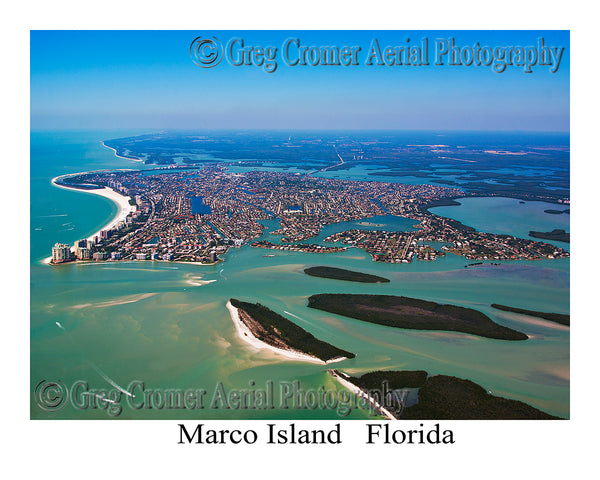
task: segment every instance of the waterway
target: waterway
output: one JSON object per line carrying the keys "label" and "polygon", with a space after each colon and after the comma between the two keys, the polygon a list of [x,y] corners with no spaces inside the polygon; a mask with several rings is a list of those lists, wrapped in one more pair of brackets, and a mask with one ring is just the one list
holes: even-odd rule
{"label": "waterway", "polygon": [[[425,369],[431,374],[445,374],[471,379],[494,394],[525,401],[549,413],[569,417],[569,329],[548,322],[490,308],[492,302],[533,310],[569,313],[569,259],[509,262],[465,268],[466,259],[450,254],[435,261],[406,264],[374,263],[366,252],[355,248],[335,254],[315,254],[277,251],[273,257],[264,257],[266,250],[247,246],[231,250],[220,265],[204,266],[156,262],[121,262],[50,267],[40,263],[55,242],[69,243],[93,233],[115,214],[116,208],[104,197],[52,187],[49,180],[59,174],[103,168],[140,168],[140,163],[117,158],[99,142],[120,135],[113,132],[32,133],[31,144],[31,261],[30,374],[32,418],[110,418],[107,410],[87,406],[78,409],[70,403],[56,413],[39,409],[33,392],[41,380],[57,380],[69,387],[79,381],[87,382],[90,389],[126,388],[133,381],[144,382],[146,390],[175,389],[207,390],[202,409],[130,408],[122,395],[123,408],[117,418],[140,419],[232,419],[236,418],[303,419],[373,418],[359,408],[342,417],[339,408],[298,408],[288,401],[288,409],[280,408],[280,390],[296,380],[305,391],[321,388],[344,395],[345,389],[327,374],[325,366],[286,360],[273,354],[253,350],[238,338],[225,304],[231,298],[261,303],[292,320],[321,339],[357,354],[335,366],[353,375],[380,369]],[[530,339],[522,342],[500,341],[456,333],[401,330],[374,325],[307,308],[307,297],[319,293],[362,293],[402,295],[475,308],[489,315],[494,321],[529,334]],[[502,233],[549,228],[568,219],[568,215],[547,215],[552,222],[547,228],[532,217],[537,202],[490,204],[488,199],[469,198],[443,212],[477,228]],[[275,409],[228,408],[210,403],[221,384],[225,391],[266,389],[271,381],[275,392]],[[317,265],[337,266],[390,278],[389,284],[358,284],[306,276],[302,269]],[[390,227],[410,229],[414,221],[381,215],[368,221]],[[327,226],[316,239],[319,243],[327,235],[356,224]],[[278,225],[278,220],[265,221],[265,239],[280,238],[267,234]],[[492,209],[495,214],[478,216],[477,212]]]}

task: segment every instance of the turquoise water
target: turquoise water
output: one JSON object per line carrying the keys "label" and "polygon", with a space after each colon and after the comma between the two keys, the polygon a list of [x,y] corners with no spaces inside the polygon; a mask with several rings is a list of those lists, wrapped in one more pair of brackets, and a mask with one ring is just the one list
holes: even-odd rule
{"label": "turquoise water", "polygon": [[[480,231],[512,235],[519,238],[537,239],[529,236],[529,231],[549,232],[555,229],[562,229],[569,233],[570,229],[570,215],[565,213],[559,214],[549,214],[543,210],[565,210],[570,206],[537,201],[524,202],[513,198],[495,197],[480,198],[475,197],[457,199],[461,206],[452,206],[436,207],[429,210],[437,215],[453,218]],[[568,251],[570,247],[568,243],[551,240],[543,240],[549,243],[559,246]]]}
{"label": "turquoise water", "polygon": [[[292,320],[317,337],[356,354],[356,358],[334,365],[352,374],[378,369],[425,369],[432,374],[439,373],[469,378],[498,395],[522,400],[554,415],[569,416],[569,329],[531,318],[490,309],[493,302],[529,309],[569,313],[569,260],[503,263],[501,265],[463,268],[469,261],[451,254],[434,262],[414,262],[410,264],[375,264],[365,252],[354,248],[335,254],[274,252],[274,257],[263,257],[267,251],[246,246],[229,251],[224,262],[213,267],[147,261],[49,267],[40,263],[56,241],[70,243],[98,230],[117,210],[107,199],[82,192],[65,191],[48,183],[56,175],[100,168],[139,168],[140,164],[115,157],[112,151],[105,148],[98,141],[122,135],[106,132],[32,133],[31,192],[31,418],[111,418],[106,410],[67,406],[53,413],[39,409],[33,392],[41,380],[55,380],[70,386],[80,379],[88,382],[90,389],[115,389],[114,384],[125,388],[134,380],[144,381],[147,389],[205,389],[207,398],[205,409],[144,408],[137,410],[125,405],[117,418],[146,419],[197,418],[370,418],[368,412],[356,408],[346,417],[341,417],[337,409],[211,409],[210,401],[219,383],[229,392],[231,389],[265,388],[271,381],[277,391],[286,382],[300,381],[301,389],[345,392],[326,372],[327,367],[282,359],[274,354],[254,351],[238,339],[225,304],[230,297],[261,303]],[[497,322],[527,333],[531,338],[523,343],[486,339],[456,333],[418,332],[373,325],[307,308],[307,297],[316,293],[358,293],[405,295],[480,309]],[[329,265],[353,269],[390,278],[390,284],[363,285],[306,276],[302,271],[308,266]],[[500,229],[508,216],[515,230],[518,223],[525,227],[531,218],[527,205],[508,206],[494,213]],[[414,222],[406,219],[383,216],[369,220],[390,228],[409,229]],[[328,225],[316,240],[357,223]],[[273,240],[280,238],[267,233],[277,228],[278,221],[266,221],[265,238]]]}
{"label": "turquoise water", "polygon": [[51,248],[58,240],[70,243],[78,239],[87,237],[114,217],[117,212],[117,206],[107,198],[55,187],[51,183],[52,178],[63,174],[102,169],[115,169],[126,168],[133,169],[146,168],[142,163],[120,159],[109,149],[102,146],[102,141],[115,136],[142,133],[137,131],[62,132],[32,132],[30,139],[31,158],[30,163],[31,171],[30,178],[31,194],[30,212],[31,216],[30,231],[31,244],[30,257],[32,262],[48,256]]}

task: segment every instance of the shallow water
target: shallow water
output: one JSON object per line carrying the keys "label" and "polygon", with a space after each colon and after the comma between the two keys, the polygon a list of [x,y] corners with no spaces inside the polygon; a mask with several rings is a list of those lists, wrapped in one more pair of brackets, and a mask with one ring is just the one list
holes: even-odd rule
{"label": "shallow water", "polygon": [[[536,201],[524,202],[517,199],[501,197],[469,197],[456,199],[462,205],[456,206],[433,207],[429,210],[437,215],[453,218],[480,231],[512,235],[521,238],[527,238],[535,240],[540,240],[529,236],[529,231],[549,232],[555,229],[562,229],[569,233],[570,215],[565,213],[559,214],[549,214],[544,210],[564,210],[570,207],[566,204],[562,205]],[[547,240],[542,240],[555,245],[559,246],[568,251],[569,243]]]}
{"label": "shallow water", "polygon": [[[323,388],[343,394],[345,390],[326,373],[327,367],[282,359],[274,354],[251,349],[238,338],[225,304],[231,298],[261,303],[283,315],[321,339],[355,353],[357,357],[334,365],[353,374],[379,369],[419,369],[471,379],[496,395],[523,400],[553,415],[569,416],[569,331],[548,322],[490,308],[492,302],[528,309],[564,313],[569,313],[569,260],[514,262],[466,268],[466,259],[450,254],[433,262],[386,264],[372,262],[369,255],[356,248],[331,255],[276,251],[274,257],[264,257],[266,250],[247,246],[229,251],[224,262],[212,267],[147,261],[77,265],[47,266],[40,263],[56,241],[70,243],[100,228],[116,210],[105,198],[51,187],[48,180],[58,174],[97,168],[139,168],[139,163],[118,159],[98,141],[112,136],[91,132],[59,136],[51,135],[32,136],[32,164],[31,309],[31,392],[41,380],[60,380],[68,387],[78,380],[87,380],[90,389],[126,388],[133,380],[144,381],[147,390],[173,388],[206,390],[204,409],[129,408],[123,395],[121,418],[169,419],[173,418],[370,418],[364,410],[353,410],[348,417],[341,417],[336,408],[238,409],[210,408],[214,392],[221,383],[224,389],[264,389],[273,381],[276,404],[280,389],[297,379],[304,390]],[[318,293],[364,293],[404,295],[479,309],[499,323],[527,333],[532,338],[522,342],[492,340],[458,333],[410,331],[379,326],[307,308],[307,296]],[[306,276],[302,269],[316,264],[343,267],[390,278],[390,284],[360,284]],[[528,222],[515,222],[523,210],[536,212],[539,206],[515,202],[487,205],[495,211],[490,229],[504,234],[508,224],[515,234]],[[111,418],[106,410],[66,406],[56,413],[40,410],[32,393],[31,418]],[[471,199],[460,207],[446,207],[450,215],[478,229],[488,228],[477,215],[477,202],[502,199]],[[383,216],[369,221],[409,227],[414,221]],[[316,240],[320,241],[327,235],[348,225],[327,226]],[[265,238],[279,239],[266,233],[276,228],[277,221],[266,222]],[[546,214],[554,226],[569,216]],[[538,221],[529,213],[522,218]]]}

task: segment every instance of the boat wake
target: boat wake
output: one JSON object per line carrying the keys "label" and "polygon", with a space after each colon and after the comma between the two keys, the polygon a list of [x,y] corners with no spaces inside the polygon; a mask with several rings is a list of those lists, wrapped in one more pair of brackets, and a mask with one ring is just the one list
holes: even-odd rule
{"label": "boat wake", "polygon": [[293,317],[306,323],[310,325],[314,325],[312,323],[290,312],[286,311],[284,311],[284,313]]}
{"label": "boat wake", "polygon": [[120,391],[125,394],[133,398],[134,398],[134,395],[121,387],[107,375],[98,367],[93,363],[89,362],[93,369],[106,381],[112,386]]}
{"label": "boat wake", "polygon": [[[105,381],[118,390],[123,393],[133,398],[134,398],[134,395],[123,388],[119,385],[113,380],[94,363],[86,359],[86,361]],[[66,333],[70,341],[75,345],[77,345],[72,336],[62,325],[60,322],[56,321],[55,323],[58,327]],[[103,399],[109,401],[109,400],[103,397]]]}

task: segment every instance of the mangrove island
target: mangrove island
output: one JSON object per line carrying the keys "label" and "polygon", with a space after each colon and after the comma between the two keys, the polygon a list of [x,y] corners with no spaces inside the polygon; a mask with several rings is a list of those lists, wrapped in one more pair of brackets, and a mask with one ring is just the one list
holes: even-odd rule
{"label": "mangrove island", "polygon": [[354,271],[334,267],[322,266],[317,266],[304,269],[304,273],[312,276],[340,280],[367,283],[388,283],[391,281],[386,278]]}
{"label": "mangrove island", "polygon": [[488,338],[507,340],[525,340],[529,337],[523,333],[498,324],[493,321],[483,313],[473,309],[401,296],[349,294],[319,294],[308,297],[308,307],[372,323],[399,328],[419,330],[431,330],[452,331],[466,333]]}
{"label": "mangrove island", "polygon": [[530,231],[529,234],[531,237],[544,239],[549,240],[559,241],[567,243],[570,243],[570,234],[563,229],[555,229],[550,232],[546,232]]}
{"label": "mangrove island", "polygon": [[558,417],[552,416],[523,402],[492,395],[479,385],[469,380],[443,375],[437,375],[428,378],[424,385],[418,390],[418,403],[403,409],[400,419],[407,420],[526,420],[560,419]]}
{"label": "mangrove island", "polygon": [[517,308],[503,305],[495,304],[491,304],[492,307],[496,309],[521,314],[537,317],[557,323],[568,326],[570,326],[570,315],[566,314],[551,313],[541,312]]}
{"label": "mangrove island", "polygon": [[[374,371],[366,373],[359,377],[350,376],[338,370],[329,370],[330,374],[346,387],[359,393],[368,400],[378,413],[390,419],[409,420],[466,420],[473,419],[482,420],[505,419],[559,419],[522,402],[493,395],[475,382],[453,376],[441,375],[429,376],[427,372],[422,370],[412,371]],[[417,401],[408,402],[408,391],[416,391]]]}

